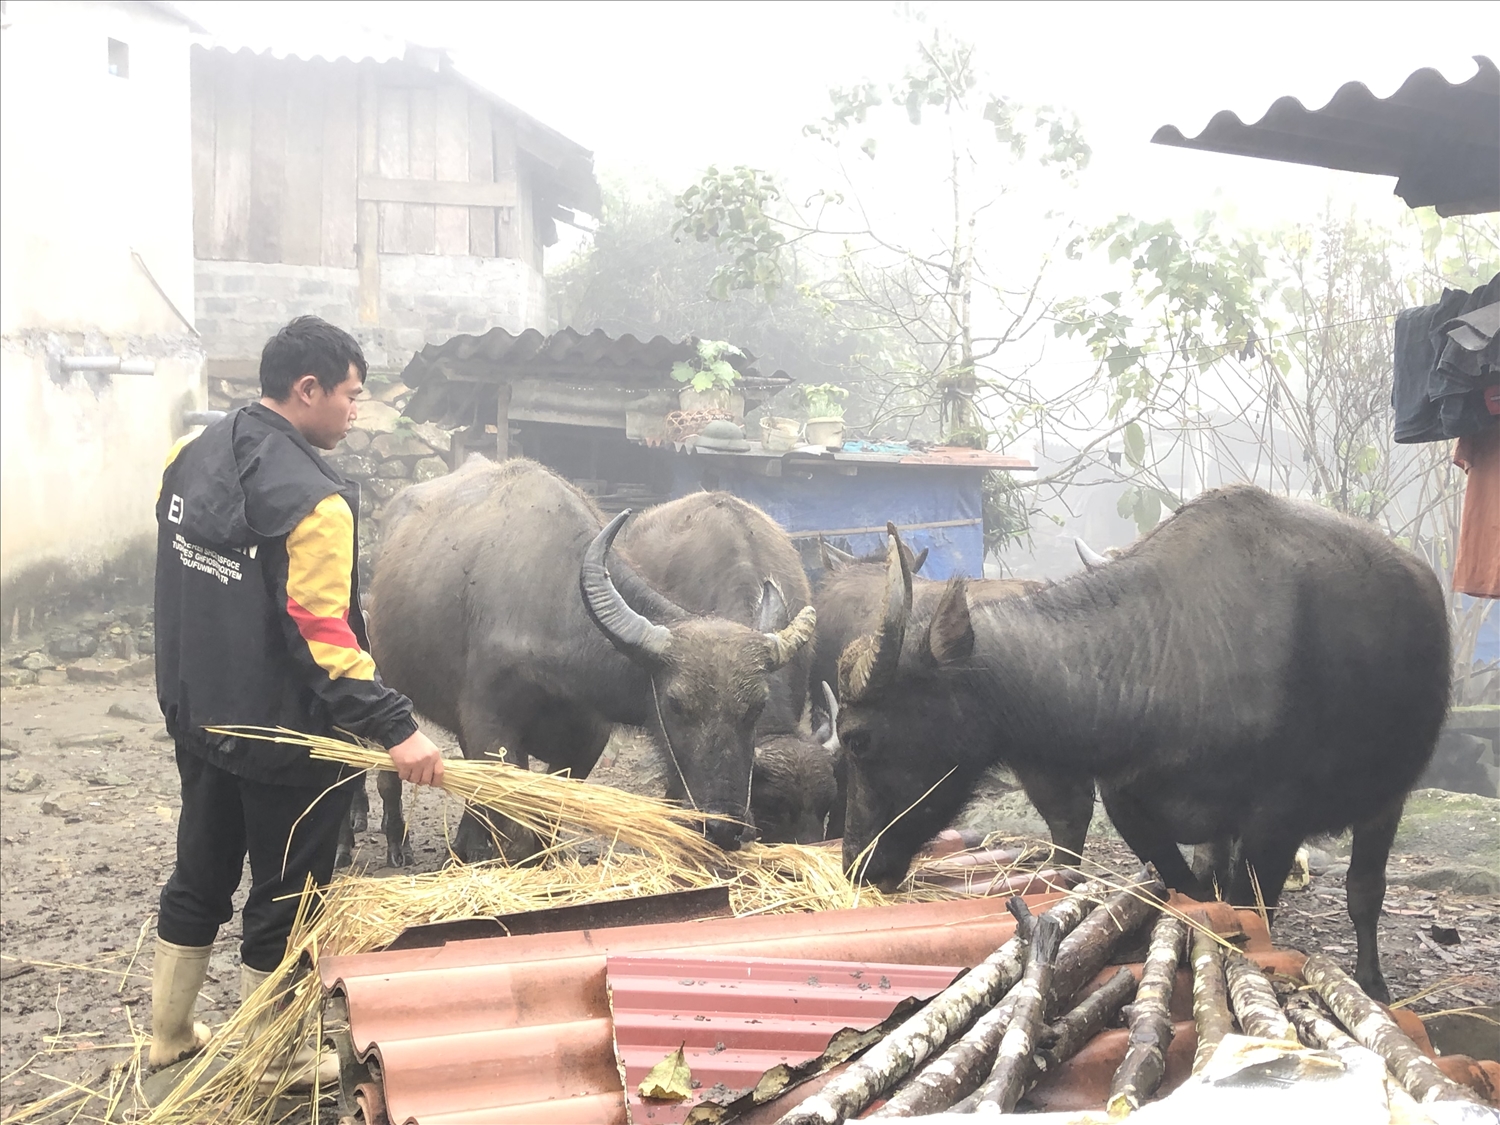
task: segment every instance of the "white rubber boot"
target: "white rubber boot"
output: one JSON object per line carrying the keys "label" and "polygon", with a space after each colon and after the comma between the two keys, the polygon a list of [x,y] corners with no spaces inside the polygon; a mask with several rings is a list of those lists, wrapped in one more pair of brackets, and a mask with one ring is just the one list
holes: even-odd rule
{"label": "white rubber boot", "polygon": [[[288,1073],[287,1092],[310,1091],[314,1087],[315,1068],[319,1086],[330,1090],[338,1081],[338,1065],[335,1053],[327,1050],[318,1053],[312,1043],[304,1041],[295,1048],[289,1060],[284,1058],[274,1060],[260,1079],[261,1086],[267,1088],[279,1081],[284,1071]],[[268,1029],[281,1005],[264,1006],[245,1031],[244,1050]],[[241,965],[240,1000],[241,1006],[273,974]]]}
{"label": "white rubber boot", "polygon": [[[242,964],[241,968],[239,988],[239,1003],[242,1007],[258,987],[273,974],[257,970]],[[274,1007],[268,1006],[257,1014],[255,1019],[247,1028],[245,1034],[245,1044],[251,1042],[263,1032],[275,1013]]]}
{"label": "white rubber boot", "polygon": [[153,975],[151,1024],[152,1040],[148,1056],[149,1069],[155,1071],[201,1051],[210,1038],[209,1030],[204,1024],[192,1022],[192,1015],[198,994],[206,978],[212,946],[194,947],[181,946],[157,938]]}

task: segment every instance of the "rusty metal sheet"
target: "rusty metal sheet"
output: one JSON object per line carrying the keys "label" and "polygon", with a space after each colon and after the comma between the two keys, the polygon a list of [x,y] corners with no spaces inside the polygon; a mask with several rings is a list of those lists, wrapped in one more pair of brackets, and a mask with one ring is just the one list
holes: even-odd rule
{"label": "rusty metal sheet", "polygon": [[728,885],[722,885],[597,903],[541,909],[499,916],[486,916],[408,927],[386,948],[393,950],[439,946],[451,941],[545,933],[582,929],[606,929],[646,923],[668,923],[732,916]]}
{"label": "rusty metal sheet", "polygon": [[[470,1122],[625,1121],[624,1092],[615,1062],[605,982],[607,957],[654,952],[696,957],[760,957],[921,965],[973,965],[1011,937],[1015,923],[998,898],[970,898],[948,902],[628,927],[451,942],[443,946],[324,958],[318,969],[325,985],[346,997],[351,1038],[360,1058],[381,1076],[391,1125],[462,1125]],[[1033,912],[1062,896],[1056,893],[1028,897]]]}
{"label": "rusty metal sheet", "polygon": [[[902,1018],[954,980],[961,968],[813,960],[623,955],[607,958],[606,975],[613,1021],[616,1060],[624,1074],[627,1111],[632,1122],[710,1123],[719,1120],[731,1106],[744,1109],[844,1060],[881,1033],[870,1031]],[[646,1073],[681,1044],[693,1077],[694,1097],[679,1103],[643,1100],[637,1090]]]}
{"label": "rusty metal sheet", "polygon": [[1196,137],[1189,138],[1173,125],[1162,126],[1152,138],[1152,143],[1358,172],[1397,176],[1395,192],[1412,208],[1433,204],[1442,216],[1480,213],[1500,209],[1500,69],[1485,56],[1474,56],[1479,71],[1464,83],[1451,83],[1437,71],[1427,67],[1412,73],[1395,93],[1382,100],[1360,82],[1345,83],[1322,109],[1310,110],[1294,97],[1278,98],[1259,121],[1247,125],[1232,111],[1219,111]]}

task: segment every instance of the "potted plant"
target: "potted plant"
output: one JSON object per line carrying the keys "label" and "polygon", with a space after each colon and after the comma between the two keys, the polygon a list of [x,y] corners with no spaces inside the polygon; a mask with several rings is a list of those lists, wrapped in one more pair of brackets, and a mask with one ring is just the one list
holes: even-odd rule
{"label": "potted plant", "polygon": [[738,423],[744,423],[744,395],[735,388],[741,376],[730,363],[728,357],[744,355],[741,350],[723,341],[701,340],[696,342],[696,355],[689,361],[675,362],[671,370],[673,380],[684,385],[679,393],[679,406],[682,411],[717,411],[725,413]]}
{"label": "potted plant", "polygon": [[844,402],[849,392],[844,388],[833,384],[826,383],[814,385],[804,385],[798,389],[808,415],[805,425],[805,438],[808,444],[837,449],[843,446],[844,420]]}

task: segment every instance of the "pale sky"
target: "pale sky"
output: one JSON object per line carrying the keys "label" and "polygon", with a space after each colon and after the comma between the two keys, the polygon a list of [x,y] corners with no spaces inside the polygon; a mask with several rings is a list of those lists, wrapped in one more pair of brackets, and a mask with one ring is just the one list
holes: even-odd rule
{"label": "pale sky", "polygon": [[[1329,196],[1393,219],[1402,209],[1390,196],[1394,180],[1154,146],[1147,142],[1158,125],[1172,122],[1192,136],[1221,108],[1253,121],[1279,96],[1290,94],[1319,107],[1346,81],[1363,81],[1379,96],[1389,95],[1413,69],[1431,65],[1456,82],[1474,74],[1473,53],[1500,57],[1500,20],[1482,3],[1083,3],[930,3],[927,14],[976,42],[995,91],[1021,100],[1069,106],[1081,116],[1095,159],[1070,207],[1092,221],[1126,210],[1144,217],[1187,217],[1206,204],[1236,213],[1253,226],[1310,218]],[[806,158],[801,127],[825,111],[828,86],[897,75],[909,55],[913,32],[892,3],[594,3],[364,2],[190,2],[179,6],[235,44],[350,50],[372,31],[449,49],[465,72],[596,153],[596,167],[606,175],[642,170],[680,190],[709,164],[747,163],[794,173]]]}

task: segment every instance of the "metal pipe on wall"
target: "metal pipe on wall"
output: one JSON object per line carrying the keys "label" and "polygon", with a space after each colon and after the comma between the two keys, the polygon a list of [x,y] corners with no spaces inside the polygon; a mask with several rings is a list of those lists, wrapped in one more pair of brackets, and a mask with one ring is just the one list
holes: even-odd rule
{"label": "metal pipe on wall", "polygon": [[106,374],[154,375],[156,366],[154,360],[134,359],[125,359],[112,355],[102,356],[64,356],[59,358],[59,366],[63,372],[88,372]]}

